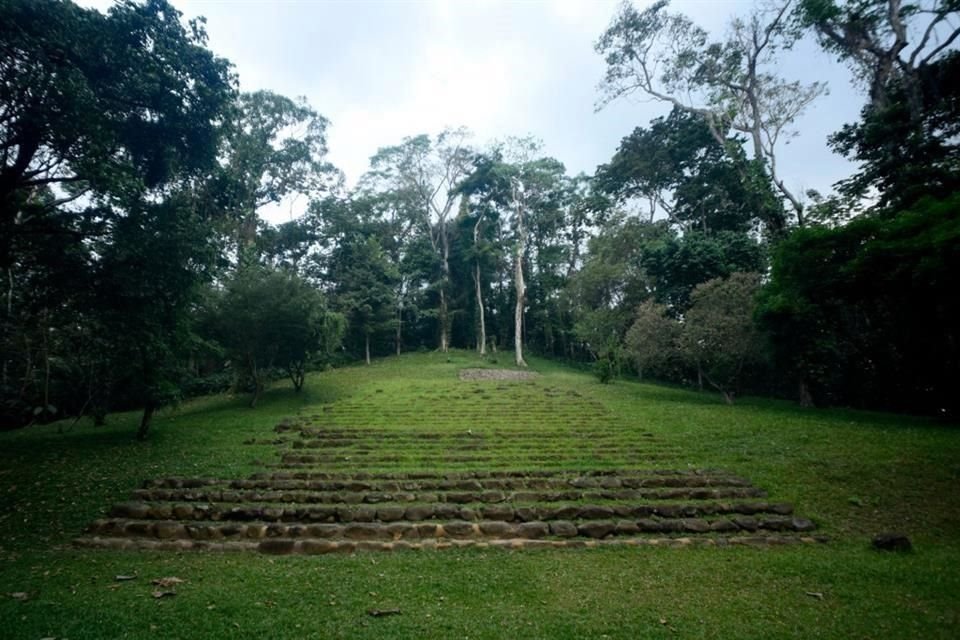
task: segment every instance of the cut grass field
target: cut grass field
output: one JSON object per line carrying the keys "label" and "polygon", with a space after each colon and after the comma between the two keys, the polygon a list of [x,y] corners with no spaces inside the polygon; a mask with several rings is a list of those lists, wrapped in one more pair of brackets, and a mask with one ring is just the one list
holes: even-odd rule
{"label": "cut grass field", "polygon": [[[786,402],[746,398],[730,408],[713,395],[629,382],[601,385],[588,375],[537,359],[531,365],[541,376],[528,382],[459,381],[459,369],[487,365],[471,353],[410,355],[314,375],[301,395],[278,385],[251,411],[243,398],[208,397],[159,414],[148,442],[134,442],[136,414],[112,416],[108,427],[49,425],[0,435],[0,637],[9,638],[532,638],[781,638],[956,638],[960,632],[960,428],[914,418],[852,411],[801,410]],[[646,468],[719,469],[747,478],[814,521],[831,542],[824,545],[671,549],[659,547],[535,550],[466,549],[278,557],[263,555],[79,550],[70,545],[84,528],[148,479],[171,476],[243,478],[279,460],[273,426],[290,417],[361,435],[353,452],[327,464],[336,471],[453,471],[475,469],[606,469],[647,458]],[[483,449],[473,457],[439,456],[437,447],[417,446],[407,436],[424,432],[489,436]],[[916,551],[904,555],[871,550],[871,535],[892,530],[910,535]],[[171,597],[153,598],[151,580],[171,575],[185,580]],[[371,617],[370,610],[400,610],[398,615]]]}

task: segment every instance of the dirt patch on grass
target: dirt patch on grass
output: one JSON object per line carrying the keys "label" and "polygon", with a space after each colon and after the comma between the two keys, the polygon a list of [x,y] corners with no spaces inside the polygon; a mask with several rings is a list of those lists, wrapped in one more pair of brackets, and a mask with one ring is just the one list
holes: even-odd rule
{"label": "dirt patch on grass", "polygon": [[528,371],[511,370],[503,369],[461,369],[459,373],[459,379],[465,381],[489,380],[502,381],[519,381],[530,380],[539,377],[539,373]]}

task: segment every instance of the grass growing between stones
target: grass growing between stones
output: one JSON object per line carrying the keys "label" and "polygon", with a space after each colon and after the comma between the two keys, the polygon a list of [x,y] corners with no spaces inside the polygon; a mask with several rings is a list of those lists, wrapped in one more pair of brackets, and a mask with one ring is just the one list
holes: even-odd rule
{"label": "grass growing between stones", "polygon": [[[133,441],[137,415],[113,416],[108,427],[50,425],[0,435],[0,636],[14,638],[357,637],[436,638],[568,637],[573,638],[958,637],[960,626],[960,429],[919,419],[851,411],[801,410],[787,403],[748,398],[729,408],[716,396],[629,382],[601,385],[585,374],[535,359],[533,381],[459,381],[459,369],[487,365],[469,353],[409,355],[313,376],[302,395],[277,386],[251,411],[243,398],[205,398],[159,415],[148,443]],[[85,526],[150,478],[179,475],[241,478],[281,460],[274,429],[286,417],[357,435],[325,468],[341,471],[528,469],[717,468],[745,477],[815,520],[830,544],[792,547],[703,549],[629,548],[514,551],[478,549],[274,558],[256,554],[228,554],[84,551],[69,546]],[[888,555],[869,549],[870,535],[893,529],[912,536],[915,553]],[[182,577],[175,596],[153,598],[152,578]],[[369,609],[399,609],[399,615],[371,617]]]}

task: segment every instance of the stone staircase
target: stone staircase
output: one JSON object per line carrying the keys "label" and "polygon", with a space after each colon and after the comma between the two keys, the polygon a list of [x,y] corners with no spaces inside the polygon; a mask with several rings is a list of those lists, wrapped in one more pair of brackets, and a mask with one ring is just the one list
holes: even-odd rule
{"label": "stone staircase", "polygon": [[547,470],[534,472],[508,471],[425,473],[335,473],[312,471],[259,473],[241,481],[206,478],[166,478],[147,481],[134,495],[135,500],[114,506],[108,517],[92,523],[79,546],[117,549],[202,550],[255,550],[267,553],[321,553],[362,550],[433,549],[470,546],[520,548],[590,547],[601,545],[764,545],[822,541],[810,520],[794,516],[792,505],[769,501],[765,493],[742,478],[718,471],[614,470],[568,472]]}
{"label": "stone staircase", "polygon": [[[407,426],[392,428],[361,426],[357,408],[286,420],[275,427],[273,436],[244,443],[274,452],[264,471],[243,479],[170,477],[146,480],[127,502],[115,505],[106,517],[95,521],[75,544],[87,548],[226,551],[255,551],[278,554],[479,547],[522,549],[610,546],[769,545],[824,542],[812,520],[796,516],[792,505],[771,499],[746,479],[720,470],[673,470],[681,451],[651,433],[615,426],[601,407],[588,406],[570,414],[594,413],[588,426],[543,418],[508,427],[460,431]],[[563,402],[581,402],[578,397],[554,393]]]}

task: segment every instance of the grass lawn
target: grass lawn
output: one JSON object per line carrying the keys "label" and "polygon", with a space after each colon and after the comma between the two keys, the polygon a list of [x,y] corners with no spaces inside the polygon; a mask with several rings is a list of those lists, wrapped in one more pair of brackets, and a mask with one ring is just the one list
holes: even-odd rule
{"label": "grass lawn", "polygon": [[[534,358],[531,368],[542,375],[528,383],[461,382],[456,375],[462,367],[488,366],[471,353],[409,355],[311,376],[305,393],[296,394],[280,383],[251,411],[243,398],[215,397],[196,400],[157,415],[149,441],[134,441],[137,414],[111,416],[109,426],[56,424],[0,434],[0,633],[3,638],[482,638],[960,638],[960,428],[902,416],[839,410],[802,410],[786,402],[748,398],[729,408],[717,396],[624,381],[602,386],[586,374]],[[69,542],[148,478],[171,476],[245,477],[278,458],[273,427],[283,419],[298,417],[348,430],[548,433],[562,468],[592,469],[618,465],[615,453],[602,456],[579,445],[584,434],[601,433],[612,447],[637,448],[640,434],[647,434],[659,468],[717,468],[741,475],[814,521],[831,542],[825,545],[672,549],[657,547],[510,551],[486,549],[275,557],[257,554],[93,551],[74,549]],[[491,468],[530,469],[544,463],[517,437],[492,448]],[[425,465],[423,451],[399,447],[389,465],[343,459],[338,469],[415,470]],[[871,535],[892,530],[909,534],[916,550],[905,555],[871,550]],[[171,575],[185,580],[171,597],[153,598],[151,580]],[[439,462],[441,470],[473,469],[475,462]],[[366,448],[382,452],[392,441],[370,438]],[[400,614],[373,618],[369,609],[400,610]]]}

